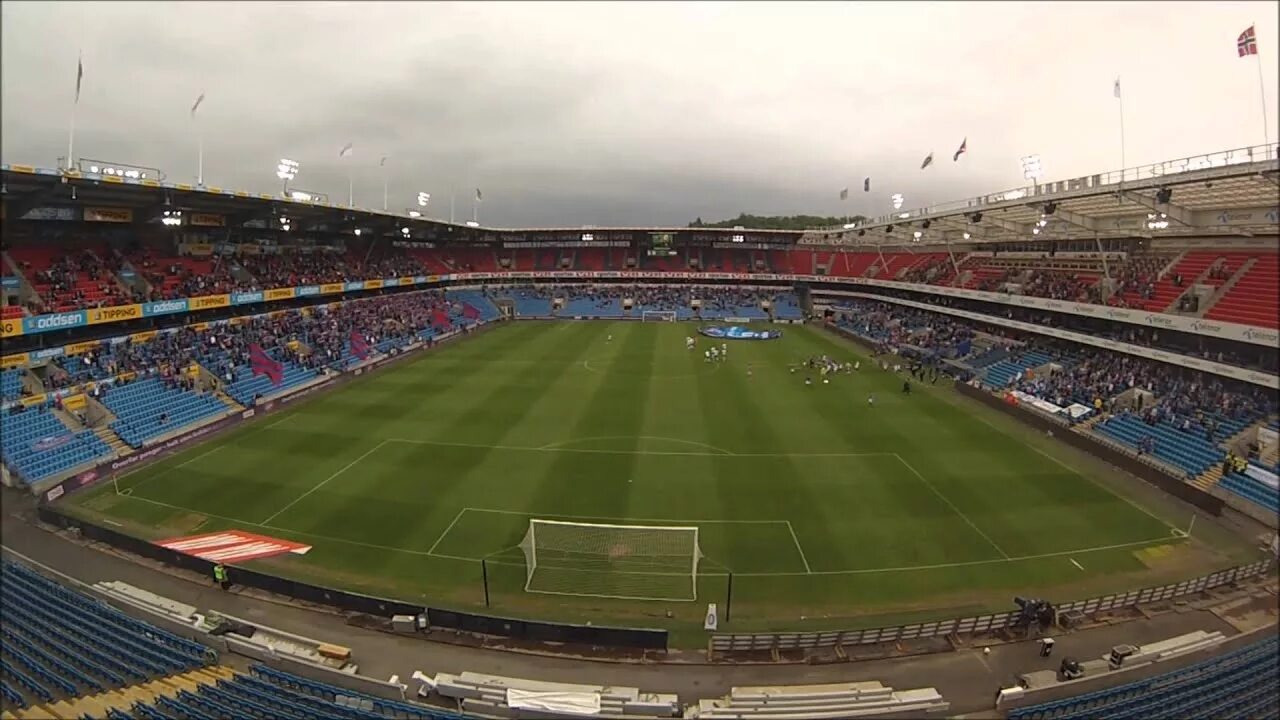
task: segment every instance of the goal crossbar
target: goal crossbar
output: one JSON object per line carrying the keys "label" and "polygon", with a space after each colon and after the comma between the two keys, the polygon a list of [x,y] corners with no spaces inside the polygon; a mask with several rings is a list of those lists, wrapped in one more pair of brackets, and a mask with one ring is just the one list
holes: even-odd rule
{"label": "goal crossbar", "polygon": [[676,311],[643,310],[641,317],[642,321],[655,320],[675,322],[677,318]]}
{"label": "goal crossbar", "polygon": [[520,545],[526,560],[526,592],[640,600],[696,600],[698,564],[702,556],[698,542],[698,528],[694,526],[667,526],[591,523],[530,519],[528,531]]}

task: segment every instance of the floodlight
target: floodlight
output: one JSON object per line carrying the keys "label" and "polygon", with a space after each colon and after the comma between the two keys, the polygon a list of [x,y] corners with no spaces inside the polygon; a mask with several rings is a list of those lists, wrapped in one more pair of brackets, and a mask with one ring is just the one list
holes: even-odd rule
{"label": "floodlight", "polygon": [[891,200],[893,204],[893,209],[898,210],[903,206],[904,200],[903,196],[900,192],[895,194],[891,195]]}
{"label": "floodlight", "polygon": [[310,202],[314,200],[314,197],[309,193],[297,190],[294,190],[289,192],[289,197],[294,200],[304,202]]}
{"label": "floodlight", "polygon": [[745,235],[733,235],[730,240],[735,243],[740,243],[745,242]]}
{"label": "floodlight", "polygon": [[410,229],[408,227],[404,227],[402,228],[401,229],[401,234],[407,237],[410,233]]}
{"label": "floodlight", "polygon": [[417,196],[417,204],[421,207],[425,207],[428,203],[430,199],[430,194],[423,192],[419,192]]}
{"label": "floodlight", "polygon": [[1024,178],[1031,180],[1038,180],[1043,174],[1040,155],[1030,155],[1022,158],[1021,161],[1023,170]]}
{"label": "floodlight", "polygon": [[582,233],[580,237],[581,241],[588,241],[586,242],[594,241],[594,233]]}
{"label": "floodlight", "polygon": [[479,227],[479,223],[475,221],[466,221],[465,225],[468,227],[477,228]]}
{"label": "floodlight", "polygon": [[353,232],[356,237],[360,237],[362,232],[360,228],[356,228]]}
{"label": "floodlight", "polygon": [[414,210],[409,210],[407,215],[412,218],[419,218],[423,215],[421,212]]}
{"label": "floodlight", "polygon": [[855,223],[848,223],[844,225],[843,224],[843,229],[848,230],[853,229],[858,225]]}
{"label": "floodlight", "polygon": [[963,239],[967,240],[971,239],[971,234],[968,232],[964,232],[963,235]]}
{"label": "floodlight", "polygon": [[899,219],[906,219],[910,217],[910,213],[908,212],[903,212],[898,215]]}
{"label": "floodlight", "polygon": [[300,166],[298,162],[285,158],[283,158],[278,161],[276,173],[278,178],[287,181],[295,178],[299,170]]}
{"label": "floodlight", "polygon": [[918,240],[923,236],[923,232],[921,231],[915,231],[913,234],[913,239]]}

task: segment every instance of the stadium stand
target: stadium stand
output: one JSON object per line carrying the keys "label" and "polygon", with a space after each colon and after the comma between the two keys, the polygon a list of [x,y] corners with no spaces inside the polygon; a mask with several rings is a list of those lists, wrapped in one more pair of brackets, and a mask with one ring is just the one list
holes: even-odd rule
{"label": "stadium stand", "polygon": [[192,380],[187,377],[148,377],[137,381],[118,385],[103,395],[102,402],[117,418],[110,426],[127,444],[138,449],[154,438],[175,432],[187,426],[224,415],[228,407],[212,395],[197,391]]}
{"label": "stadium stand", "polygon": [[18,476],[29,483],[55,476],[91,462],[107,457],[111,449],[89,430],[73,431],[55,416],[51,402],[28,407],[16,406],[0,414],[0,434],[4,436],[3,453],[4,461]]}
{"label": "stadium stand", "polygon": [[1280,709],[1280,694],[1276,681],[1280,642],[1272,636],[1235,651],[1177,670],[1142,680],[1062,700],[1019,708],[1008,713],[1009,720],[1082,720],[1102,717],[1123,720],[1160,717],[1199,718],[1258,718],[1275,717]]}
{"label": "stadium stand", "polygon": [[1272,328],[1280,327],[1276,310],[1280,305],[1280,254],[1263,254],[1245,260],[1254,262],[1234,284],[1226,288],[1226,293],[1204,314],[1207,318]]}

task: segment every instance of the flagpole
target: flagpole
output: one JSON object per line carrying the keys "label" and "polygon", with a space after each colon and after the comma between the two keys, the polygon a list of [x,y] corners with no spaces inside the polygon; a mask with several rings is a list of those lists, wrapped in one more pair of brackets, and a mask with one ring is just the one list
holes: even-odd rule
{"label": "flagpole", "polygon": [[203,143],[202,134],[198,133],[198,170],[197,187],[203,187]]}
{"label": "flagpole", "polygon": [[76,115],[76,109],[78,106],[78,101],[73,106],[73,110],[71,114],[67,157],[65,170],[69,171],[73,169],[73,154],[74,138]]}
{"label": "flagpole", "polygon": [[454,209],[455,205],[455,189],[451,188],[450,200],[450,204],[449,223],[454,225],[455,219]]}
{"label": "flagpole", "polygon": [[385,169],[383,170],[384,180],[384,194],[383,211],[386,212],[388,208],[388,180],[387,175]]}
{"label": "flagpole", "polygon": [[1122,160],[1121,165],[1121,184],[1123,184],[1125,168],[1127,168],[1126,159],[1125,140],[1124,117],[1123,92],[1123,88],[1120,88],[1119,97],[1119,111],[1120,139]]}
{"label": "flagpole", "polygon": [[[1268,152],[1270,151],[1269,126],[1267,121],[1265,91],[1265,86],[1261,64],[1261,56],[1260,52],[1254,52],[1255,56],[1259,80],[1260,94],[1262,106],[1262,116],[1264,127],[1264,143]],[[1250,26],[1256,28],[1256,22]],[[1255,45],[1256,43],[1256,34],[1255,36]]]}

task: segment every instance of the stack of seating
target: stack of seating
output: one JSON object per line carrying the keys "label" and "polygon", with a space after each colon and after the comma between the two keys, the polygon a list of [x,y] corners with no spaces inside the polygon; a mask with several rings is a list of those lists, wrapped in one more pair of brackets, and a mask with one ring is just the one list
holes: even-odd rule
{"label": "stack of seating", "polygon": [[[218,681],[215,687],[201,687],[198,692],[181,694],[175,699],[161,701],[149,709],[158,713],[160,717],[199,717],[203,714],[215,717],[250,717],[307,720],[322,718],[361,720],[462,720],[461,716],[443,710],[375,697],[275,670],[264,665],[253,665],[249,673]],[[141,717],[156,717],[139,712],[136,706],[133,710]]]}
{"label": "stack of seating", "polygon": [[217,659],[213,650],[134,619],[110,607],[63,586],[19,564],[5,560],[1,566],[0,600],[4,609],[4,622],[0,630],[0,670],[4,674],[0,690],[6,704],[19,708],[97,693],[186,672],[209,664]]}
{"label": "stack of seating", "polygon": [[1185,471],[1191,477],[1198,476],[1212,466],[1223,461],[1224,452],[1202,434],[1183,431],[1166,422],[1149,424],[1134,414],[1121,414],[1109,418],[1093,427],[1094,431],[1130,447],[1137,448],[1148,436],[1155,440],[1154,456]]}
{"label": "stack of seating", "polygon": [[1280,514],[1280,490],[1262,482],[1249,475],[1233,471],[1226,474],[1219,482],[1219,486],[1274,513]]}
{"label": "stack of seating", "polygon": [[[137,449],[155,437],[168,434],[187,425],[216,418],[226,412],[227,406],[211,394],[204,394],[169,385],[157,376],[115,386],[103,396],[102,402],[117,418],[110,426],[126,443]],[[159,419],[162,414],[167,415],[162,424]]]}
{"label": "stack of seating", "polygon": [[1277,310],[1280,306],[1280,256],[1273,253],[1260,256],[1255,264],[1208,311],[1204,316],[1211,319],[1272,328],[1280,327],[1280,321],[1277,317]]}
{"label": "stack of seating", "polygon": [[1054,361],[1053,357],[1045,353],[1037,351],[1031,351],[1010,359],[1002,359],[987,366],[985,375],[987,384],[999,388],[1006,387],[1012,383],[1019,373]]}
{"label": "stack of seating", "polygon": [[513,300],[515,313],[519,316],[526,317],[548,317],[552,315],[552,304],[550,293],[540,293],[530,288],[513,288],[510,292],[510,296]]}
{"label": "stack of seating", "polygon": [[875,681],[791,686],[735,687],[723,698],[702,700],[685,714],[686,718],[716,719],[773,718],[777,720],[799,720],[803,718],[848,718],[864,716],[889,717],[923,717],[931,713],[944,713],[951,705],[933,688],[896,691]]}
{"label": "stack of seating", "polygon": [[798,298],[793,293],[787,293],[778,295],[774,297],[772,306],[775,319],[784,320],[796,320],[803,319],[803,312],[800,306]]}
{"label": "stack of seating", "polygon": [[16,399],[21,396],[23,388],[23,376],[25,371],[21,368],[13,368],[0,371],[0,400],[8,401]]}
{"label": "stack of seating", "polygon": [[1131,683],[1061,700],[1015,709],[1008,714],[1008,720],[1083,720],[1102,717],[1118,720],[1139,720],[1156,717],[1172,717],[1193,719],[1274,718],[1280,710],[1280,689],[1276,682],[1280,643],[1274,635],[1235,651],[1191,666]]}
{"label": "stack of seating", "polygon": [[0,319],[14,319],[24,317],[26,314],[25,310],[19,305],[14,305],[6,304],[0,307]]}
{"label": "stack of seating", "polygon": [[[487,297],[483,291],[475,290],[450,290],[445,294],[448,301],[459,306],[469,305],[477,310],[479,314],[477,319],[482,322],[490,322],[501,318],[501,312],[493,302]],[[465,320],[470,323],[475,321],[464,316],[461,311],[455,309],[454,316],[455,321]]]}
{"label": "stack of seating", "polygon": [[71,432],[52,412],[49,405],[29,407],[19,412],[4,412],[0,417],[0,436],[4,437],[3,450],[5,463],[28,482],[34,482],[63,473],[90,462],[104,459],[112,453],[105,443],[90,431]]}
{"label": "stack of seating", "polygon": [[[536,681],[468,672],[459,674],[439,673],[434,679],[437,692],[443,696],[457,700],[463,711],[481,716],[526,717],[522,710],[508,705],[508,690],[536,693],[549,692],[567,696],[598,697],[601,709],[590,716],[600,718],[681,717],[680,706],[676,695],[643,692],[634,687],[620,687]],[[576,717],[582,715],[539,710],[537,717]]]}

